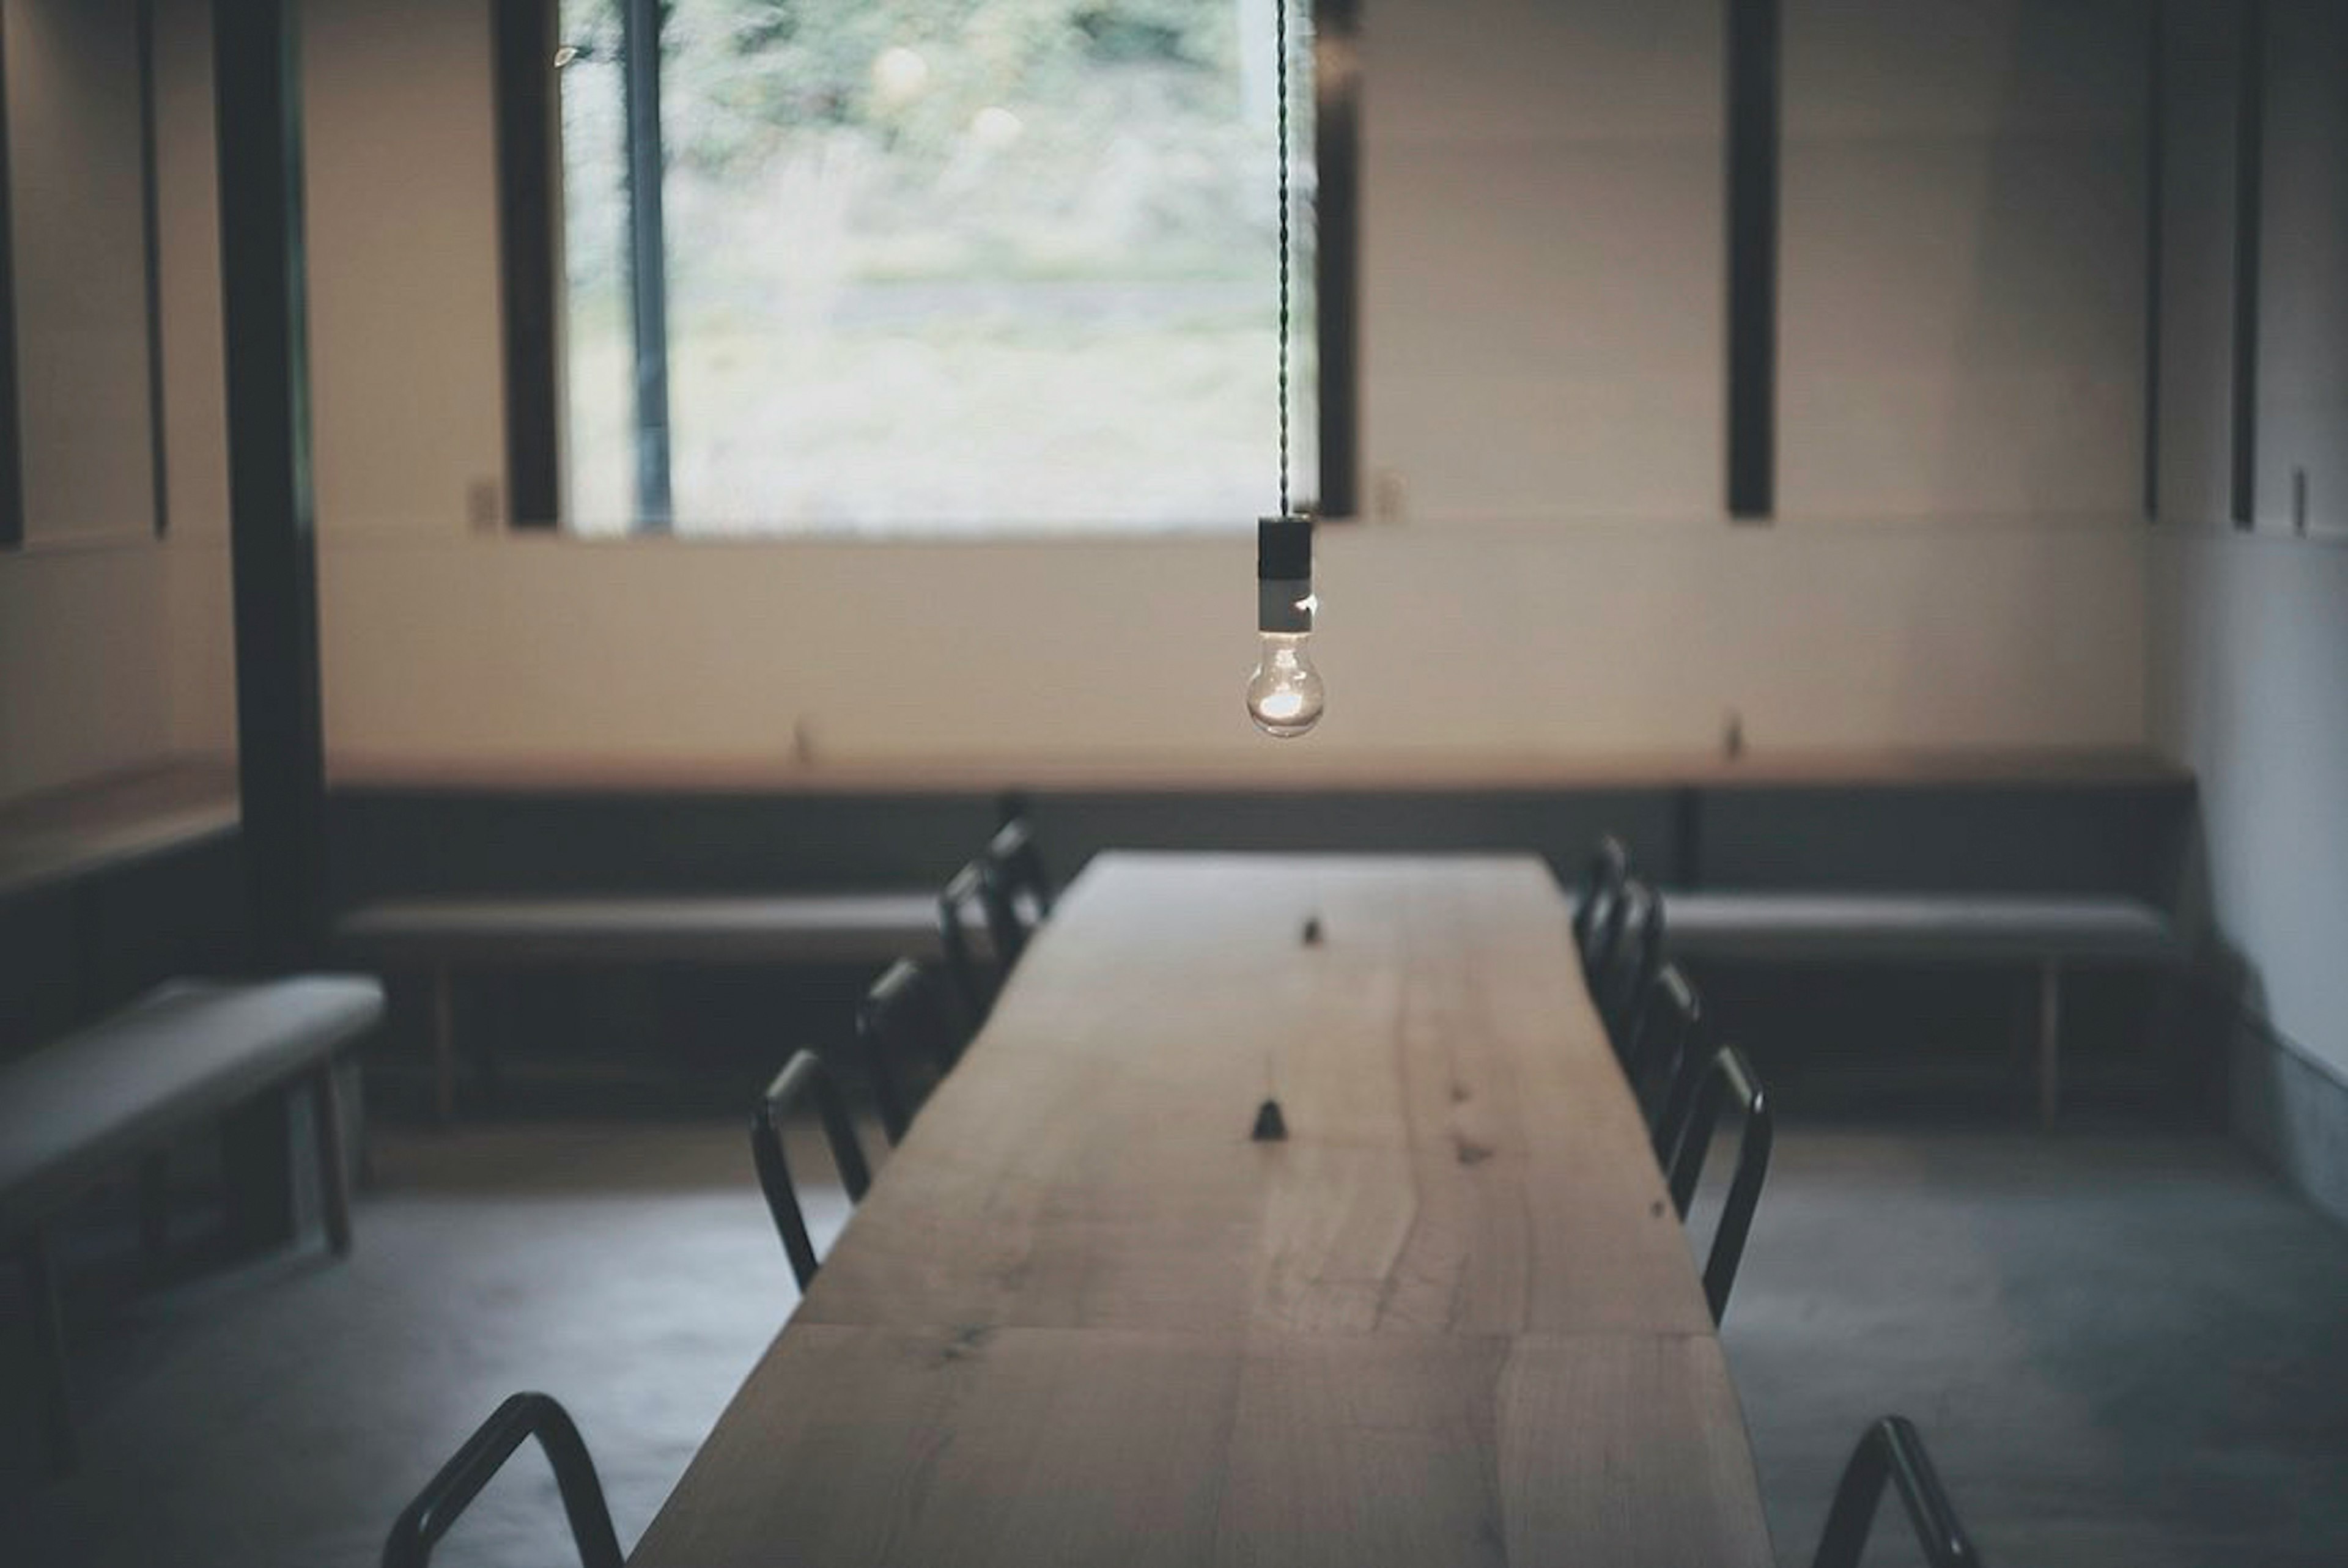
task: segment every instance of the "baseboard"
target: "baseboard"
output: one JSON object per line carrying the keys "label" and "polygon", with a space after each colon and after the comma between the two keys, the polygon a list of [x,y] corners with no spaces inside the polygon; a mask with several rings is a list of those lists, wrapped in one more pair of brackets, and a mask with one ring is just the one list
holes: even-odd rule
{"label": "baseboard", "polygon": [[2318,1206],[2348,1225],[2348,1083],[2253,1015],[2242,1012],[2231,1032],[2229,1055],[2232,1122],[2238,1133]]}

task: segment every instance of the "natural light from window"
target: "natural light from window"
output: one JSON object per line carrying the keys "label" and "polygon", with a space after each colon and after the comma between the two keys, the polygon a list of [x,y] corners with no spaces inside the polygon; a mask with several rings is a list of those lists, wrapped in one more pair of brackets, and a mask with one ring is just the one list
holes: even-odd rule
{"label": "natural light from window", "polygon": [[[1273,16],[1271,0],[669,0],[660,31],[670,516],[679,533],[997,533],[1247,528],[1275,507]],[[623,0],[562,0],[561,91],[566,262],[567,518],[580,533],[626,533],[658,513],[656,433],[640,429],[640,377],[663,356],[640,354],[633,295]],[[1296,236],[1291,470],[1300,497],[1315,488],[1311,42],[1307,7],[1291,18],[1291,138]]]}

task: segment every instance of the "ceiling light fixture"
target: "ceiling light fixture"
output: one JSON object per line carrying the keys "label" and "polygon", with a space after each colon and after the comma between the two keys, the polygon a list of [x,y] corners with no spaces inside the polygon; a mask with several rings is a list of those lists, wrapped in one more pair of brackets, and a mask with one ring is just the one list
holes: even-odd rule
{"label": "ceiling light fixture", "polygon": [[1257,579],[1261,656],[1246,689],[1251,720],[1266,734],[1283,739],[1305,735],[1320,722],[1325,703],[1325,688],[1307,651],[1317,604],[1313,583],[1313,518],[1292,507],[1290,487],[1289,336],[1292,252],[1288,120],[1289,117],[1287,0],[1275,0],[1278,203],[1277,420],[1279,516],[1259,519]]}

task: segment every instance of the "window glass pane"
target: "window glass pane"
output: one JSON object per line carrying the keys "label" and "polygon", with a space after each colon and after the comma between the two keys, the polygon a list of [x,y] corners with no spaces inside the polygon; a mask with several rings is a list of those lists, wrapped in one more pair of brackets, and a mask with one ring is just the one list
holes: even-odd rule
{"label": "window glass pane", "polygon": [[[672,0],[664,26],[663,82],[675,512],[680,531],[1245,527],[1275,505],[1272,9],[1262,0]],[[616,68],[594,79],[588,147],[565,149],[571,182],[573,510],[589,522],[628,495],[625,276]],[[1297,224],[1293,473],[1300,496],[1313,490],[1310,222]],[[1292,134],[1300,214],[1311,200],[1310,39],[1300,18],[1292,36]],[[566,134],[585,77],[565,70]],[[611,15],[606,1],[566,8],[565,18]],[[582,226],[602,227],[580,255]]]}

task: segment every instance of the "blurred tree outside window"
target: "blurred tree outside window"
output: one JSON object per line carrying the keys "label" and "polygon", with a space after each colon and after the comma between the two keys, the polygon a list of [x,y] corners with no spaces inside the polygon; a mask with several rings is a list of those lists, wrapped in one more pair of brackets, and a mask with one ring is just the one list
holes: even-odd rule
{"label": "blurred tree outside window", "polygon": [[[1246,528],[1275,506],[1275,183],[1273,0],[668,0],[659,29],[674,517],[678,532],[983,533]],[[626,532],[634,522],[636,466],[621,0],[560,0],[569,516],[579,532]],[[1290,92],[1295,253],[1291,472],[1300,497],[1315,488],[1311,38],[1309,16],[1292,15]]]}

